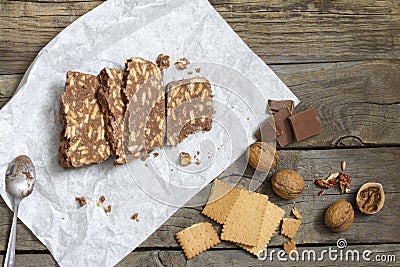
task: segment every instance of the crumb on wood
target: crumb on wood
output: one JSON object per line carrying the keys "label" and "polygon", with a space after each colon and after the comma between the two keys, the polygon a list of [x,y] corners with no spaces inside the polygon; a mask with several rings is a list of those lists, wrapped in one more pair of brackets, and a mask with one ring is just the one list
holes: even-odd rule
{"label": "crumb on wood", "polygon": [[156,152],[153,154],[154,158],[155,158],[159,156],[159,153]]}
{"label": "crumb on wood", "polygon": [[302,217],[300,213],[296,207],[293,207],[291,210],[293,215],[298,219],[302,219]]}
{"label": "crumb on wood", "polygon": [[195,69],[196,73],[200,73],[202,69],[200,68],[202,67],[199,67]]}
{"label": "crumb on wood", "polygon": [[188,74],[189,75],[193,75],[193,71],[188,71],[187,75]]}
{"label": "crumb on wood", "polygon": [[79,202],[80,207],[82,207],[86,205],[87,203],[87,202],[86,198],[82,196],[83,197],[76,197],[75,200]]}

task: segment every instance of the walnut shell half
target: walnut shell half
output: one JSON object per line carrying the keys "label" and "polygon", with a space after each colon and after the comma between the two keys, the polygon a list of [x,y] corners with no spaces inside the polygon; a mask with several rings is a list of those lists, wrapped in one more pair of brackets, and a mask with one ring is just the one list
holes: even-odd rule
{"label": "walnut shell half", "polygon": [[304,181],[301,175],[294,171],[290,170],[279,170],[272,176],[271,181],[273,191],[278,195],[284,199],[293,199],[301,195],[304,188]]}
{"label": "walnut shell half", "polygon": [[357,206],[360,211],[365,214],[375,214],[381,210],[384,204],[385,200],[385,196],[382,184],[378,183],[367,183],[362,185],[357,194],[356,199]]}
{"label": "walnut shell half", "polygon": [[278,152],[274,146],[264,142],[256,142],[249,147],[246,154],[249,165],[253,168],[261,172],[267,172],[271,169],[275,168],[277,164],[278,156]]}
{"label": "walnut shell half", "polygon": [[344,200],[340,200],[335,202],[329,206],[325,213],[325,224],[334,232],[342,232],[348,229],[352,224],[354,220],[354,211],[352,205],[348,202]]}

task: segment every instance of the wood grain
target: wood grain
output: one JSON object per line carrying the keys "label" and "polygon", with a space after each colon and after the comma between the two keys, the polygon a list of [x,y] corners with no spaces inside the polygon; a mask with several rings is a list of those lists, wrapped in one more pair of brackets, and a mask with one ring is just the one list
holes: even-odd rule
{"label": "wood grain", "polygon": [[[214,266],[212,267],[239,266],[265,266],[269,265],[286,267],[289,266],[309,266],[317,262],[319,266],[336,266],[344,264],[348,266],[399,266],[394,260],[400,259],[400,251],[397,244],[383,244],[371,246],[369,245],[356,245],[350,244],[347,248],[343,250],[344,255],[341,261],[339,257],[339,252],[337,252],[338,257],[336,261],[330,261],[327,253],[324,254],[323,260],[317,261],[308,260],[308,254],[313,259],[317,259],[321,254],[322,250],[337,249],[334,243],[328,246],[320,246],[316,247],[310,246],[306,246],[298,247],[298,250],[303,260],[299,261],[278,261],[277,253],[282,247],[276,247],[270,248],[266,251],[270,252],[274,249],[276,251],[273,255],[273,260],[267,259],[263,261],[259,260],[254,256],[242,250],[213,249],[205,252],[194,258],[188,261],[180,250],[164,250],[136,251],[130,254],[115,266],[121,267],[150,266],[169,267]],[[26,266],[37,267],[58,266],[53,257],[49,254],[17,254],[16,259],[16,266]],[[352,261],[352,255],[348,254],[349,261],[346,261],[346,252],[352,250],[359,250],[360,261]],[[367,250],[372,251],[368,258],[375,261],[373,263],[364,261],[362,257],[362,253]],[[382,260],[384,256],[387,262],[376,262],[377,256]],[[311,251],[315,251],[315,257],[303,251]],[[0,255],[0,262],[4,261],[4,255]],[[287,256],[284,257],[289,260]]]}
{"label": "wood grain", "polygon": [[[260,0],[244,1],[211,0],[216,9],[247,44],[267,63],[292,63],[342,61],[385,59],[400,59],[400,2],[393,0],[380,1],[368,0],[359,1],[355,4],[352,0],[328,1],[281,0],[272,2]],[[0,5],[1,35],[0,52],[0,74],[10,74],[23,73],[40,49],[44,46],[60,31],[82,15],[103,2],[101,1],[80,1],[76,0],[62,1],[11,1],[1,0]]]}
{"label": "wood grain", "polygon": [[[337,238],[346,238],[350,249],[373,250],[373,255],[395,255],[399,261],[400,228],[396,215],[399,209],[400,185],[399,175],[400,141],[400,96],[399,92],[400,76],[400,1],[396,0],[277,0],[273,1],[255,0],[209,0],[213,6],[239,35],[277,74],[302,101],[296,110],[300,111],[312,106],[316,107],[321,118],[324,132],[317,136],[288,146],[280,152],[279,169],[293,169],[302,174],[307,184],[301,198],[286,202],[273,193],[269,182],[270,176],[263,182],[257,191],[268,194],[271,200],[284,208],[289,216],[290,207],[296,206],[303,215],[304,221],[295,239],[299,244],[300,250],[313,249],[318,252],[331,246],[336,249]],[[0,0],[0,109],[9,101],[27,68],[39,51],[64,28],[82,15],[101,4],[103,0]],[[225,242],[187,262],[173,234],[197,222],[211,221],[200,213],[202,207],[183,207],[146,240],[142,245],[120,262],[119,266],[308,266],[312,265],[309,261],[291,262],[262,262],[230,243]],[[324,210],[337,199],[347,199],[354,205],[356,191],[364,182],[379,181],[385,186],[386,202],[381,212],[372,216],[363,215],[356,210],[354,223],[349,230],[341,234],[333,234],[323,224]],[[53,258],[26,226],[19,222],[17,226],[17,266],[58,266]],[[347,163],[346,173],[352,176],[351,193],[342,195],[336,186],[329,190],[325,195],[318,197],[319,189],[312,184],[315,179],[324,178],[330,173],[340,171],[340,163],[344,159]],[[224,179],[236,180],[243,175],[239,182],[241,188],[264,178],[260,173],[253,174],[243,156],[224,172],[223,176],[234,174]],[[0,198],[0,263],[3,262],[11,223],[12,213]],[[323,266],[334,266],[345,264],[351,266],[367,265],[367,262],[346,262],[330,261],[326,259],[316,264]],[[270,245],[277,250],[286,239],[275,233]],[[398,266],[392,262],[373,262],[370,266]],[[208,194],[205,190],[196,195],[197,199],[205,198]],[[222,227],[212,221],[218,232]]]}
{"label": "wood grain", "polygon": [[[303,215],[303,223],[295,239],[298,243],[307,244],[332,244],[340,237],[346,238],[351,244],[364,243],[383,243],[400,242],[400,227],[394,211],[399,210],[400,180],[396,179],[400,165],[400,148],[368,148],[366,149],[345,149],[281,151],[278,169],[290,169],[298,171],[305,179],[306,186],[301,197],[290,201],[282,200],[272,191],[268,177],[257,191],[269,195],[271,201],[277,204],[286,210],[286,216],[290,217],[290,209],[295,205]],[[336,200],[345,199],[352,203],[355,209],[355,195],[359,187],[363,184],[371,181],[377,181],[383,184],[386,196],[385,206],[379,213],[373,216],[366,216],[356,210],[354,223],[349,231],[339,234],[332,234],[328,228],[324,226],[323,219],[325,209]],[[201,214],[202,206],[180,208],[174,215],[142,244],[139,248],[180,248],[174,237],[175,233],[198,222],[209,221],[220,231],[220,226]],[[352,177],[351,194],[340,194],[338,187],[331,188],[322,196],[316,196],[321,189],[315,187],[313,183],[315,179],[326,178],[329,174],[340,171],[340,163],[344,159],[347,163],[346,173]],[[24,225],[18,224],[17,250],[45,250],[45,248]],[[1,200],[0,210],[0,252],[6,249],[12,214]],[[238,173],[246,165],[245,158],[243,157],[224,174],[231,173],[242,174],[246,177],[252,177],[253,171],[249,168],[245,169],[244,173]],[[281,245],[285,239],[277,234],[272,238],[271,245]],[[236,246],[227,242],[222,242],[216,248],[236,248]],[[242,178],[239,186],[248,188],[250,179]],[[258,173],[255,179],[262,181],[263,176]],[[200,192],[199,196],[204,197],[208,195],[204,192]],[[236,175],[229,179],[239,179]]]}
{"label": "wood grain", "polygon": [[[399,135],[400,129],[400,96],[398,86],[400,82],[400,61],[389,61],[385,61],[328,63],[308,64],[274,65],[270,66],[277,74],[299,98],[302,102],[295,110],[300,111],[312,106],[316,107],[322,122],[323,133],[315,137],[286,146],[291,149],[309,147],[342,147],[392,145],[400,145]],[[0,108],[9,100],[21,79],[21,75],[0,75]]]}
{"label": "wood grain", "polygon": [[323,133],[313,138],[291,144],[288,148],[321,147],[398,145],[400,141],[399,135],[400,131],[400,96],[398,86],[400,82],[400,60],[393,61],[353,62],[318,64],[310,64],[275,66],[270,66],[277,74],[302,101],[295,111],[300,111],[313,106],[316,108],[322,123]]}
{"label": "wood grain", "polygon": [[[268,251],[276,250],[273,261],[268,260],[262,261],[242,250],[223,250],[215,249],[207,251],[192,259],[187,261],[181,251],[167,251],[159,250],[134,252],[129,255],[117,265],[118,267],[131,266],[155,266],[176,267],[185,266],[219,266],[223,267],[228,266],[310,266],[340,266],[345,264],[348,266],[366,266],[368,263],[364,261],[360,255],[360,262],[354,261],[346,261],[346,255],[341,262],[339,256],[336,261],[329,260],[328,254],[325,255],[322,261],[312,261],[308,260],[308,253],[303,254],[305,260],[295,261],[279,261],[277,257],[277,253],[282,247],[278,248],[270,248]],[[375,260],[376,255],[382,258],[383,255],[393,255],[396,260],[399,260],[400,252],[397,245],[387,245],[365,246],[351,246],[342,251],[345,253],[349,250],[353,250],[358,249],[361,256],[364,251],[369,250],[371,251],[370,259]],[[317,258],[321,255],[322,250],[328,250],[329,246],[316,247],[307,246],[298,248],[299,254],[300,252],[314,250]],[[369,266],[397,266],[399,263],[393,262],[374,262]],[[331,249],[337,249],[336,244],[331,244]],[[350,255],[348,259],[352,259]],[[286,260],[289,257],[285,256]]]}

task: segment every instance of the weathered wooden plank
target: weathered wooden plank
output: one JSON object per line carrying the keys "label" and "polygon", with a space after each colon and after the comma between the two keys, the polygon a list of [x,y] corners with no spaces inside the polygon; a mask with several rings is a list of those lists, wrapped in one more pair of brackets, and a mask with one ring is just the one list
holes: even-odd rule
{"label": "weathered wooden plank", "polygon": [[400,82],[400,61],[351,62],[345,63],[311,64],[276,66],[270,66],[277,74],[302,101],[296,110],[300,111],[312,106],[316,107],[322,122],[323,133],[310,139],[294,143],[287,147],[296,148],[314,146],[326,147],[345,146],[371,146],[390,144],[399,144],[400,122],[400,96],[398,86]]}
{"label": "weathered wooden plank", "polygon": [[[385,1],[362,0],[354,4],[352,0],[330,1],[305,1],[299,0],[285,1],[281,0],[270,2],[261,0],[245,1],[231,1],[215,0],[211,2],[219,12],[252,49],[267,63],[320,62],[377,59],[400,59],[400,4],[397,0]],[[0,50],[1,57],[0,74],[12,74],[24,72],[39,50],[64,28],[80,16],[99,5],[103,1],[0,1],[0,18],[2,22],[0,26],[1,37]]]}
{"label": "weathered wooden plank", "polygon": [[[140,250],[132,252],[119,263],[115,266],[121,267],[146,266],[174,267],[189,266],[264,266],[268,265],[288,267],[289,266],[309,266],[317,263],[320,266],[338,266],[338,264],[346,264],[346,266],[398,266],[398,261],[400,257],[400,250],[397,244],[383,244],[371,246],[367,245],[356,245],[350,244],[342,250],[342,258],[340,258],[340,251],[337,247],[335,242],[327,246],[304,246],[298,247],[299,257],[299,261],[291,261],[286,255],[282,256],[287,261],[279,261],[277,252],[282,248],[278,247],[268,248],[269,254],[274,248],[273,258],[268,258],[264,260],[259,260],[254,256],[242,250],[213,249],[205,252],[190,260],[187,260],[181,250]],[[34,267],[39,266],[43,267],[50,266],[58,266],[53,257],[49,254],[16,254],[16,266],[30,266]],[[332,252],[332,259],[327,252],[321,257],[322,250],[328,250],[330,248],[339,252]],[[365,254],[366,259],[371,261],[365,261],[362,254],[366,251],[371,251],[371,254]],[[359,261],[357,261],[357,252],[352,256],[352,254],[348,251],[358,251]],[[0,255],[0,262],[4,261],[4,255]],[[337,254],[337,260],[333,260]],[[315,251],[315,257],[312,252]]]}
{"label": "weathered wooden plank", "polygon": [[[400,255],[400,250],[397,245],[392,244],[371,246],[355,246],[351,245],[342,250],[342,258],[340,258],[340,253],[335,242],[329,246],[315,247],[308,246],[299,248],[299,261],[292,261],[286,256],[281,256],[287,261],[280,261],[276,255],[281,248],[273,248],[277,250],[273,255],[272,262],[269,258],[265,260],[259,260],[254,256],[242,250],[218,250],[214,249],[201,254],[191,260],[187,260],[181,251],[139,251],[131,253],[116,266],[122,267],[127,266],[163,266],[167,267],[194,266],[267,266],[271,265],[276,266],[337,266],[346,264],[346,266],[398,266],[398,262]],[[339,251],[331,253],[332,257],[331,259],[327,253],[322,254],[322,250],[329,250],[329,248]],[[357,257],[350,254],[350,250],[357,250],[359,254],[359,261],[356,261]],[[372,253],[365,257],[365,261],[361,254],[368,250]],[[385,262],[377,261],[386,258]],[[316,252],[313,257],[312,251]],[[334,261],[334,256],[338,257]],[[317,260],[321,257],[320,261]]]}
{"label": "weathered wooden plank", "polygon": [[[314,150],[298,151],[281,151],[278,169],[293,169],[302,174],[306,182],[305,190],[300,198],[290,201],[286,201],[281,199],[272,192],[268,177],[257,191],[268,194],[273,202],[284,208],[289,216],[289,211],[295,205],[303,215],[303,224],[295,240],[302,244],[332,244],[340,237],[346,238],[351,244],[364,243],[388,243],[400,242],[400,226],[394,212],[400,208],[400,204],[398,200],[400,196],[400,179],[398,179],[400,167],[400,148],[367,148],[363,149]],[[349,231],[339,234],[333,234],[324,226],[323,215],[326,208],[336,200],[345,199],[351,202],[355,209],[355,195],[360,185],[370,181],[378,181],[383,184],[386,194],[386,202],[384,208],[378,214],[371,216],[364,215],[356,210],[355,221]],[[179,248],[174,236],[175,233],[193,224],[204,221],[212,222],[219,232],[221,227],[201,214],[202,207],[189,207],[181,209],[145,241],[140,248]],[[320,190],[313,185],[313,181],[318,178],[325,178],[331,173],[340,171],[340,163],[344,159],[347,163],[346,173],[352,176],[351,193],[342,195],[337,187],[330,189],[324,196],[316,196]],[[18,225],[17,250],[44,250],[45,248],[30,232],[24,225]],[[11,220],[11,213],[1,200],[0,210],[0,251],[4,251],[6,247]],[[243,156],[236,164],[225,173],[238,173],[246,163]],[[271,245],[281,245],[285,239],[277,234],[272,238]],[[217,248],[235,248],[235,245],[223,241]],[[243,175],[247,177],[251,176],[254,172],[248,167]],[[247,186],[250,180],[245,178],[241,180],[241,186]],[[206,195],[203,191],[200,195]],[[258,174],[257,179],[261,178]]]}
{"label": "weathered wooden plank", "polygon": [[10,100],[17,88],[19,83],[22,78],[22,75],[0,75],[0,109]]}
{"label": "weathered wooden plank", "polygon": [[[24,266],[37,267],[54,266],[58,266],[58,265],[54,259],[50,254],[20,254],[16,253],[16,259],[15,266]],[[5,256],[4,255],[0,255],[0,263],[3,263],[4,261]]]}
{"label": "weathered wooden plank", "polygon": [[[290,148],[315,147],[356,146],[374,145],[399,145],[400,119],[397,115],[400,113],[400,96],[398,88],[400,81],[400,61],[379,61],[363,62],[322,63],[314,64],[270,65],[277,74],[302,101],[296,110],[302,110],[312,106],[316,107],[322,121],[323,133],[312,138],[287,146]],[[21,75],[0,75],[0,109],[11,96],[19,83]]]}
{"label": "weathered wooden plank", "polygon": [[[393,216],[393,211],[400,208],[398,201],[400,189],[400,181],[397,177],[400,166],[400,148],[372,148],[370,149],[322,150],[298,151],[281,151],[278,169],[293,169],[302,174],[306,182],[305,190],[300,198],[290,201],[280,199],[272,190],[268,178],[257,191],[269,195],[272,201],[285,209],[288,216],[292,207],[296,206],[303,215],[303,225],[295,240],[301,243],[312,244],[333,242],[340,237],[344,237],[353,243],[371,243],[400,242],[400,226],[395,216]],[[386,201],[384,209],[375,216],[366,216],[356,210],[355,222],[349,231],[341,234],[333,234],[323,223],[324,210],[336,200],[345,199],[352,203],[355,209],[355,195],[360,185],[370,181],[377,181],[383,184],[386,194]],[[171,246],[177,244],[173,234],[195,223],[202,221],[212,221],[200,214],[201,207],[181,209],[172,217],[156,232],[143,243],[141,247],[162,247],[165,241]],[[342,195],[337,187],[331,189],[321,196],[317,196],[320,189],[315,187],[313,183],[315,179],[326,178],[329,174],[340,171],[340,163],[344,159],[347,163],[346,173],[352,176],[351,193]],[[275,234],[271,241],[271,245],[279,245],[283,243],[284,237]],[[223,242],[218,247],[233,247],[230,243]],[[248,168],[244,174],[251,177],[252,171]],[[244,178],[241,183],[245,184],[250,181]],[[236,162],[237,166],[244,164],[244,158],[242,162]],[[373,231],[379,227],[379,232]],[[214,223],[217,229],[221,228]]]}

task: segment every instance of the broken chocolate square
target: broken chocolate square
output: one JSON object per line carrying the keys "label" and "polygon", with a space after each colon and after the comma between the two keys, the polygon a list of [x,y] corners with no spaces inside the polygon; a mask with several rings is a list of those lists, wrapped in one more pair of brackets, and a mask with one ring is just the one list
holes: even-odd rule
{"label": "broken chocolate square", "polygon": [[270,112],[275,113],[282,109],[287,108],[289,109],[290,113],[291,114],[292,114],[294,107],[294,102],[291,100],[268,100],[268,104]]}
{"label": "broken chocolate square", "polygon": [[210,131],[212,127],[212,118],[214,111],[213,106],[211,86],[210,82],[206,78],[198,77],[194,77],[194,78],[171,82],[167,86],[167,145],[176,145],[180,143],[191,134],[199,130]]}
{"label": "broken chocolate square", "polygon": [[288,118],[291,116],[291,112],[288,108],[284,108],[282,109],[281,109],[276,113],[274,115],[276,126],[282,129],[282,133],[278,138],[277,136],[277,140],[280,146],[283,147],[290,143],[294,141],[293,131]]}
{"label": "broken chocolate square", "polygon": [[322,132],[322,129],[320,124],[320,120],[314,107],[305,111],[297,113],[289,118],[293,131],[296,141],[300,141],[310,137],[318,134]]}
{"label": "broken chocolate square", "polygon": [[67,72],[66,89],[62,94],[61,106],[60,110],[63,129],[61,136],[61,145],[59,151],[59,163],[65,167],[78,167],[103,162],[110,156],[110,147],[105,134],[105,122],[104,115],[102,114],[100,105],[97,100],[96,95],[99,88],[99,84],[96,76],[77,72]]}
{"label": "broken chocolate square", "polygon": [[255,137],[260,141],[265,142],[269,142],[273,140],[282,134],[282,129],[279,127],[277,127],[273,118],[267,118],[260,127],[255,134]]}

